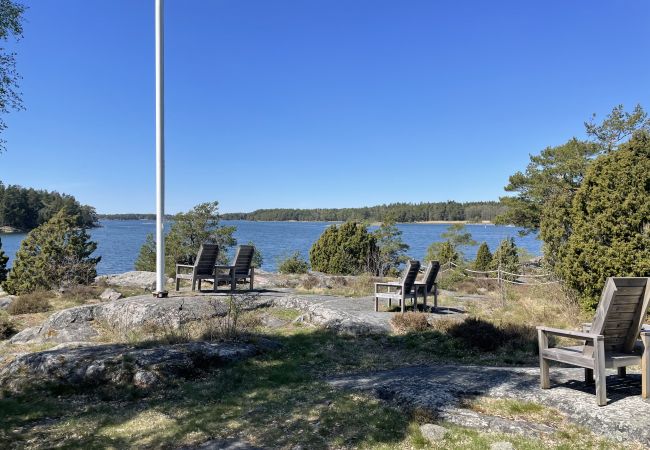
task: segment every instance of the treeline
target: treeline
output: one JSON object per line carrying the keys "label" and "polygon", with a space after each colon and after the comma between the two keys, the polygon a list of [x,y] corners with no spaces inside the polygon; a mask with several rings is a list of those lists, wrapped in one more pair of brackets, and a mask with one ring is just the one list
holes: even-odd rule
{"label": "treeline", "polygon": [[10,185],[6,186],[0,181],[0,226],[5,226],[21,230],[31,230],[48,221],[61,210],[65,209],[67,213],[78,217],[78,226],[89,227],[97,226],[97,215],[93,207],[86,205],[81,205],[73,196],[56,192],[26,188],[16,185]]}
{"label": "treeline", "polygon": [[98,218],[102,220],[156,220],[156,214],[149,214],[127,213],[121,214],[98,214]]}
{"label": "treeline", "polygon": [[491,221],[498,215],[504,212],[505,208],[500,202],[494,201],[460,203],[452,201],[432,203],[398,203],[368,207],[331,209],[262,209],[247,213],[227,213],[220,216],[225,220],[280,221],[344,221],[355,220],[362,221],[383,222],[387,220],[399,222],[450,221],[468,221],[472,222]]}

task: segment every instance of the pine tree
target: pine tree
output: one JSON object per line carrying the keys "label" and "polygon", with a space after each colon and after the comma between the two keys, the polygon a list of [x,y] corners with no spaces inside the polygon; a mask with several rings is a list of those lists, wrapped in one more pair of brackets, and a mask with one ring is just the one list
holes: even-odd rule
{"label": "pine tree", "polygon": [[3,283],[6,279],[8,271],[7,267],[8,259],[9,259],[2,249],[2,242],[0,239],[0,283]]}
{"label": "pine tree", "polygon": [[333,225],[328,227],[311,248],[309,253],[311,266],[314,270],[330,274],[347,275],[355,275],[371,270],[373,258],[377,251],[377,245],[375,236],[367,231],[366,226],[358,222],[350,221],[339,226]]}
{"label": "pine tree", "polygon": [[436,260],[442,265],[446,264],[450,262],[455,263],[459,263],[461,259],[461,256],[451,241],[444,241],[442,242],[435,242],[431,244],[427,250],[427,253],[425,257],[425,262],[430,262]]}
{"label": "pine tree", "polygon": [[489,270],[492,263],[493,256],[486,242],[483,242],[479,247],[474,264],[474,269],[478,271],[485,271]]}
{"label": "pine tree", "polygon": [[5,290],[11,294],[23,294],[39,290],[48,290],[78,284],[88,284],[94,281],[96,274],[96,267],[101,257],[91,258],[92,253],[97,249],[97,244],[91,240],[89,235],[84,228],[78,228],[78,217],[67,215],[63,209],[48,221],[30,232],[22,242],[15,259],[13,267],[4,284]]}

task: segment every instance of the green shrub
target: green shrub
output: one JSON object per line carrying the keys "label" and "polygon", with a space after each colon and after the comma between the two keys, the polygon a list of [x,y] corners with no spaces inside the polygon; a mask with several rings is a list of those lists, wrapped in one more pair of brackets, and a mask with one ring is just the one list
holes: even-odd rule
{"label": "green shrub", "polygon": [[493,256],[486,242],[483,242],[479,247],[473,266],[474,270],[481,271],[485,271],[489,270],[492,264]]}
{"label": "green shrub", "polygon": [[330,274],[349,275],[354,275],[373,270],[373,258],[377,251],[376,237],[367,231],[366,225],[352,221],[339,226],[335,225],[328,227],[311,248],[309,254],[312,269],[318,271]]}
{"label": "green shrub", "polygon": [[572,233],[568,240],[566,255],[562,258],[559,271],[566,284],[577,292],[585,309],[595,309],[606,278],[614,276],[648,276],[650,272],[650,134],[639,133],[617,150],[597,158],[589,167],[583,181],[574,198],[571,211]]}
{"label": "green shrub", "polygon": [[0,284],[4,282],[6,279],[8,271],[7,267],[8,259],[9,259],[2,249],[2,242],[0,239]]}
{"label": "green shrub", "polygon": [[278,272],[282,274],[303,274],[309,272],[309,264],[301,255],[297,250],[296,252],[280,261],[278,268]]}
{"label": "green shrub", "polygon": [[[500,269],[512,273],[518,273],[519,267],[519,254],[513,238],[507,238],[502,240],[499,246],[495,252],[492,259],[491,267],[493,270]],[[517,277],[511,275],[505,275],[504,278],[513,280]]]}
{"label": "green shrub", "polygon": [[12,315],[30,314],[32,313],[45,312],[51,309],[51,306],[48,299],[51,295],[49,292],[43,291],[34,292],[22,295],[14,299],[7,309],[7,312]]}
{"label": "green shrub", "polygon": [[252,262],[252,267],[256,268],[261,268],[263,263],[263,256],[256,245],[251,241],[250,241],[246,244],[254,247],[254,252]]}
{"label": "green shrub", "polygon": [[91,258],[91,254],[96,250],[97,244],[90,240],[89,235],[85,229],[78,227],[78,217],[68,215],[62,209],[47,222],[32,230],[22,242],[14,260],[14,264],[3,286],[5,290],[11,294],[23,294],[40,290],[51,290],[78,284],[88,284],[94,281],[96,275],[96,267],[101,257]]}
{"label": "green shrub", "polygon": [[8,315],[5,311],[0,311],[0,340],[8,339],[16,333],[13,323]]}
{"label": "green shrub", "polygon": [[441,242],[434,242],[428,247],[424,262],[429,262],[437,260],[442,266],[451,262],[458,264],[461,260],[461,256],[453,244],[449,241],[445,241]]}

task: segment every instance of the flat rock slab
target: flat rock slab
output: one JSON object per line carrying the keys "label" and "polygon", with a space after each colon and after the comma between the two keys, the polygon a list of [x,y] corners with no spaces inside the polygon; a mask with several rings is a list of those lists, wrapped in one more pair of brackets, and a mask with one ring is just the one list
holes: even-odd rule
{"label": "flat rock slab", "polygon": [[597,407],[593,386],[586,386],[583,381],[583,369],[551,368],[552,389],[545,390],[539,389],[539,368],[500,368],[473,366],[418,366],[330,379],[327,383],[340,388],[369,391],[377,396],[406,409],[422,408],[443,420],[467,427],[514,433],[538,435],[555,431],[547,425],[508,420],[484,415],[462,408],[462,401],[481,396],[515,399],[539,403],[562,411],[570,421],[619,442],[637,441],[650,447],[650,404],[641,398],[641,379],[639,374],[629,374],[625,379],[613,374],[606,379],[609,403],[606,407]]}
{"label": "flat rock slab", "polygon": [[[138,271],[131,271],[129,272],[117,274],[99,276],[95,278],[95,282],[104,282],[110,285],[116,286],[140,288],[144,290],[151,291],[155,290],[156,284],[156,272]],[[167,280],[170,282],[171,278]]]}
{"label": "flat rock slab", "polygon": [[102,384],[123,385],[132,385],[139,388],[147,388],[176,377],[191,377],[205,369],[255,355],[261,348],[252,344],[240,343],[231,344],[226,343],[191,342],[181,344],[141,348],[124,345],[75,346],[28,354],[18,357],[0,372],[0,387],[13,392],[18,392],[30,387],[38,386],[46,383],[50,385],[98,385]]}
{"label": "flat rock slab", "polygon": [[[62,310],[53,314],[39,326],[26,329],[11,338],[9,343],[43,343],[47,342],[60,343],[92,340],[98,336],[97,326],[100,325],[115,329],[130,330],[146,326],[158,326],[176,330],[183,323],[224,316],[228,313],[230,297],[214,295],[196,296],[180,296],[161,299],[146,295],[97,304],[86,305]],[[271,305],[272,299],[260,296],[254,299],[243,295],[234,299],[244,311]]]}

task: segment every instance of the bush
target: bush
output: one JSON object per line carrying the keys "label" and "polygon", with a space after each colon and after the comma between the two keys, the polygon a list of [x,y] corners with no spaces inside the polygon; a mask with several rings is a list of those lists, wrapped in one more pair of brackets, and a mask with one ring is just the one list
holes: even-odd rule
{"label": "bush", "polygon": [[516,325],[498,326],[486,321],[476,318],[469,318],[466,320],[458,323],[448,328],[447,332],[451,336],[461,341],[465,346],[486,352],[490,352],[506,346],[517,348],[534,347],[534,340],[532,332],[525,327],[515,326]]}
{"label": "bush", "polygon": [[16,331],[10,318],[5,311],[0,311],[0,339],[2,340],[7,339],[14,335]]}
{"label": "bush", "polygon": [[[512,273],[518,273],[519,267],[519,254],[513,238],[507,238],[502,240],[499,246],[495,252],[492,259],[491,267],[493,270],[500,269]],[[516,277],[512,275],[505,275],[504,278],[514,280]]]}
{"label": "bush", "polygon": [[483,242],[479,247],[473,266],[474,270],[481,271],[488,271],[492,264],[493,256],[486,242]]}
{"label": "bush", "polygon": [[5,282],[7,276],[8,270],[6,266],[7,266],[8,261],[8,257],[4,252],[2,249],[2,242],[0,239],[0,284],[4,282]]}
{"label": "bush", "polygon": [[377,246],[376,237],[367,231],[366,226],[357,222],[351,221],[338,226],[334,225],[328,227],[311,248],[309,253],[311,265],[314,270],[330,274],[349,275],[355,275],[372,270],[374,256],[377,252]]}
{"label": "bush", "polygon": [[573,202],[571,211],[572,233],[568,240],[567,251],[560,264],[559,273],[569,287],[577,291],[584,309],[596,308],[606,278],[613,276],[648,276],[650,272],[650,135],[641,132],[615,151],[597,158],[590,166]]}
{"label": "bush", "polygon": [[49,292],[41,291],[28,293],[14,299],[7,309],[7,312],[12,315],[30,314],[33,313],[45,312],[51,309],[51,306],[48,300],[51,294]]}
{"label": "bush", "polygon": [[458,252],[453,244],[449,241],[445,241],[441,242],[434,242],[428,247],[426,255],[424,259],[427,262],[438,260],[442,266],[451,262],[458,264],[461,260],[461,256]]}
{"label": "bush", "polygon": [[429,326],[427,318],[425,314],[414,312],[405,312],[407,313],[394,315],[391,319],[391,325],[396,331],[401,333],[416,332],[421,332],[427,330]]}
{"label": "bush", "polygon": [[282,274],[306,274],[309,270],[309,264],[301,255],[297,250],[296,252],[280,261],[278,268],[278,272]]}
{"label": "bush", "polygon": [[97,249],[97,244],[91,240],[85,229],[77,227],[78,218],[66,214],[62,209],[51,219],[30,232],[22,242],[15,259],[13,267],[3,286],[8,293],[21,295],[39,290],[52,290],[77,284],[88,284],[94,281],[96,274],[96,267],[101,257],[91,258],[90,255]]}

